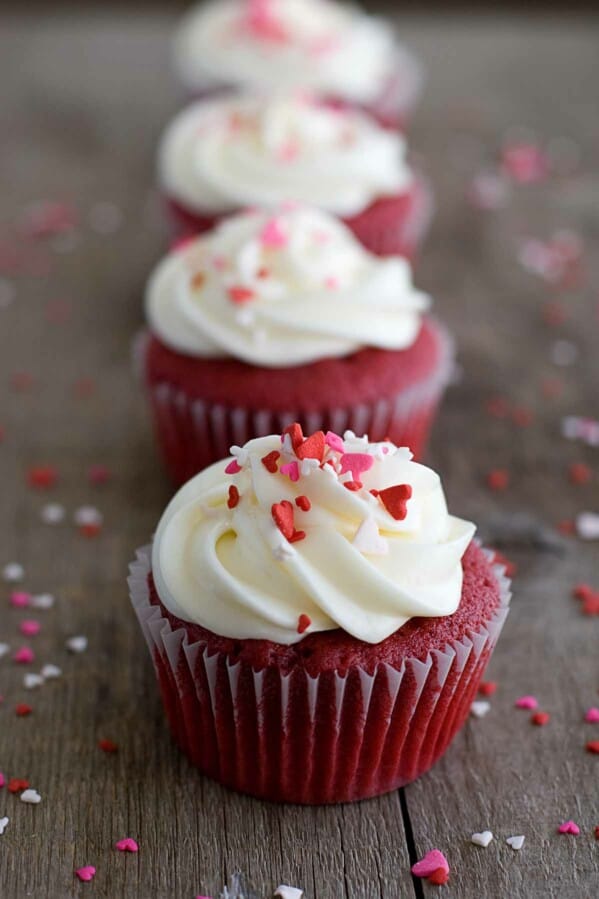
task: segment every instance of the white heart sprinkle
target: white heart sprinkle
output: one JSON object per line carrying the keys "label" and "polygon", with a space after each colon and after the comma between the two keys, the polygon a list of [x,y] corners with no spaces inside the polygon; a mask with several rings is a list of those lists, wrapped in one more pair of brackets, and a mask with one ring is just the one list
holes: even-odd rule
{"label": "white heart sprinkle", "polygon": [[103,521],[102,513],[96,508],[92,506],[81,506],[75,512],[73,518],[76,525],[81,527],[88,526],[101,525]]}
{"label": "white heart sprinkle", "polygon": [[37,609],[47,610],[53,607],[55,600],[54,596],[50,594],[47,593],[43,594],[35,595],[31,597],[31,606]]}
{"label": "white heart sprinkle", "polygon": [[576,527],[578,535],[583,539],[590,540],[599,539],[599,515],[591,512],[581,512],[576,519]]}
{"label": "white heart sprinkle", "polygon": [[367,555],[386,555],[389,551],[389,545],[387,540],[380,535],[378,527],[373,517],[367,517],[361,523],[356,532],[351,544],[360,552]]}
{"label": "white heart sprinkle", "polygon": [[483,700],[479,700],[473,702],[471,706],[470,711],[473,716],[477,718],[483,718],[489,711],[492,705],[487,701]]}
{"label": "white heart sprinkle", "polygon": [[493,839],[493,833],[487,830],[479,833],[473,833],[471,837],[471,842],[476,845],[486,848],[490,843]]}
{"label": "white heart sprinkle", "polygon": [[41,676],[45,679],[54,679],[60,677],[63,671],[57,666],[49,663],[44,666],[41,670]]}
{"label": "white heart sprinkle", "polygon": [[66,645],[68,650],[74,653],[83,653],[87,649],[88,645],[88,641],[87,637],[82,635],[78,635],[70,638],[66,641]]}
{"label": "white heart sprinkle", "polygon": [[8,653],[10,648],[9,644],[4,643],[0,643],[0,658],[1,658]]}
{"label": "white heart sprinkle", "polygon": [[44,678],[42,675],[33,673],[28,673],[24,675],[23,682],[23,686],[28,690],[36,688],[40,686],[44,683]]}
{"label": "white heart sprinkle", "polygon": [[24,568],[18,563],[9,563],[3,567],[3,579],[8,582],[17,582],[23,579],[24,575]]}
{"label": "white heart sprinkle", "polygon": [[41,802],[41,795],[34,789],[26,789],[20,796],[21,801],[30,804],[37,804]]}
{"label": "white heart sprinkle", "polygon": [[280,885],[277,889],[274,894],[275,897],[280,897],[280,899],[300,899],[304,895],[303,890],[289,886],[285,885]]}
{"label": "white heart sprinkle", "polygon": [[51,503],[44,506],[40,512],[40,516],[43,522],[51,525],[60,523],[64,520],[66,513],[65,507],[57,503]]}
{"label": "white heart sprinkle", "polygon": [[506,842],[513,850],[518,851],[522,848],[525,840],[525,835],[519,835],[515,836],[507,837]]}
{"label": "white heart sprinkle", "polygon": [[6,829],[10,819],[7,817],[3,817],[1,818],[0,819],[0,835],[2,835]]}

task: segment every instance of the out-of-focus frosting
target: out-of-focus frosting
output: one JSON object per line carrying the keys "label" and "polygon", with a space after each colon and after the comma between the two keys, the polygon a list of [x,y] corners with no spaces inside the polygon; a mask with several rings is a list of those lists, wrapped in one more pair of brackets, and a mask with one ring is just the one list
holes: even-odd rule
{"label": "out-of-focus frosting", "polygon": [[152,572],[161,601],[174,615],[230,638],[269,639],[289,646],[310,633],[340,628],[368,644],[382,641],[414,616],[437,617],[452,614],[459,605],[462,585],[461,558],[474,533],[475,525],[449,515],[438,474],[411,460],[411,453],[390,443],[369,443],[367,438],[318,432],[305,440],[298,425],[292,425],[283,437],[274,435],[249,441],[244,447],[232,447],[233,459],[214,464],[187,483],[175,496],[162,517],[153,544]]}
{"label": "out-of-focus frosting", "polygon": [[167,128],[159,147],[159,177],[166,194],[191,210],[211,214],[221,214],[249,206],[272,206],[288,200],[312,204],[342,216],[350,216],[362,211],[378,198],[408,191],[413,176],[405,160],[405,144],[401,135],[384,129],[360,111],[332,109],[306,96],[286,96],[266,98],[256,97],[232,97],[193,104],[181,112]]}
{"label": "out-of-focus frosting", "polygon": [[209,89],[214,86],[232,86],[269,91],[278,86],[288,89],[306,88],[361,103],[372,101],[381,93],[392,70],[394,61],[400,51],[387,24],[354,8],[325,0],[218,0],[192,9],[182,20],[175,39],[175,64],[184,83],[192,89]]}
{"label": "out-of-focus frosting", "polygon": [[146,310],[151,329],[163,343],[183,354],[204,357],[234,357],[252,364],[269,367],[283,367],[309,363],[322,358],[348,355],[364,346],[398,350],[409,347],[417,337],[428,298],[413,287],[409,264],[399,257],[379,258],[367,252],[345,225],[321,210],[293,205],[270,212],[248,212],[226,219],[211,233],[194,240],[167,256],[152,275],[146,295]]}

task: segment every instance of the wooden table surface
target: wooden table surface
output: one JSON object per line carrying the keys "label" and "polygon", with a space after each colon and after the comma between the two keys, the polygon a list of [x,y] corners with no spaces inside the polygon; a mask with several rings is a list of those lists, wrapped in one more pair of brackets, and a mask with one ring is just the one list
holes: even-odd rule
{"label": "wooden table surface", "polygon": [[[470,720],[436,769],[404,790],[372,801],[332,808],[278,807],[230,793],[200,776],[173,747],[164,723],[149,659],[128,601],[124,577],[136,547],[147,542],[169,494],[129,358],[130,341],[140,325],[143,281],[165,245],[165,233],[152,189],[155,139],[182,99],[169,71],[168,38],[173,21],[166,12],[128,14],[112,12],[4,17],[0,30],[1,131],[0,284],[1,565],[17,561],[26,569],[21,589],[57,596],[54,610],[35,612],[10,607],[11,585],[0,583],[0,640],[12,648],[0,663],[0,769],[9,777],[27,777],[43,798],[36,807],[0,788],[0,815],[11,819],[0,841],[0,897],[191,899],[199,893],[217,897],[234,871],[243,871],[249,895],[267,899],[280,882],[303,887],[308,899],[395,899],[438,895],[459,899],[550,897],[588,899],[599,895],[599,843],[592,832],[599,823],[599,756],[585,752],[586,741],[599,738],[599,726],[583,722],[586,708],[599,704],[599,617],[586,617],[570,591],[581,580],[599,586],[598,543],[560,534],[555,524],[584,510],[599,512],[599,449],[560,436],[563,415],[598,416],[599,150],[597,21],[511,17],[405,18],[402,32],[428,65],[428,87],[413,128],[413,147],[433,179],[440,209],[419,268],[419,283],[435,295],[437,312],[458,336],[462,377],[448,395],[434,435],[429,462],[442,473],[451,509],[478,522],[483,537],[518,565],[513,606],[488,676],[499,683],[487,716]],[[527,128],[574,170],[533,185],[514,185],[504,208],[481,212],[465,199],[471,176],[495,162],[502,140]],[[518,251],[525,238],[546,238],[566,227],[585,239],[585,278],[562,292],[518,264]],[[30,204],[44,199],[73,203],[81,218],[75,232],[56,241],[15,243],[15,229]],[[446,854],[453,870],[444,888],[411,881],[410,863],[435,846]],[[86,539],[72,523],[75,510],[88,504],[100,510],[105,521],[100,535]],[[521,694],[535,694],[552,720],[538,728],[513,703]],[[23,672],[59,664],[64,676],[30,692],[23,689]],[[43,493],[27,485],[31,466],[56,465],[60,482]],[[521,425],[487,415],[485,406],[498,393],[520,412]],[[492,493],[484,479],[494,467],[510,471],[509,489]],[[577,461],[592,467],[590,484],[570,484],[567,466]],[[66,520],[52,527],[39,517],[49,501],[65,506]],[[25,669],[10,657],[25,642],[34,647],[37,661]],[[17,632],[23,617],[40,619],[43,631],[28,641]],[[112,844],[127,835],[140,841],[138,856],[118,854]],[[113,477],[103,486],[88,483],[91,465],[107,465]],[[69,655],[64,642],[73,635],[88,636],[88,652]],[[496,836],[487,850],[470,844],[471,833],[489,828]],[[78,883],[72,872],[84,864],[98,868],[93,884]],[[97,233],[115,215],[114,203],[124,219],[114,234]],[[567,818],[581,826],[577,837],[555,833]],[[119,752],[108,756],[96,747],[102,737],[117,742]],[[504,841],[517,833],[527,837],[518,853]],[[31,716],[16,717],[15,704],[31,704]],[[562,395],[547,397],[557,379]]]}

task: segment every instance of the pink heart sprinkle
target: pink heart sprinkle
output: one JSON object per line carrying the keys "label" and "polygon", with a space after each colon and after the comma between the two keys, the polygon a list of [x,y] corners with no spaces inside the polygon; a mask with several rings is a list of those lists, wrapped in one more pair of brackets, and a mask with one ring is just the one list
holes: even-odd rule
{"label": "pink heart sprinkle", "polygon": [[96,873],[95,867],[87,865],[75,870],[75,872],[80,881],[87,882],[92,881]]}
{"label": "pink heart sprinkle", "polygon": [[16,591],[10,594],[10,602],[13,607],[20,608],[26,607],[29,605],[31,597],[29,593],[20,591]]}
{"label": "pink heart sprinkle", "polygon": [[345,449],[344,442],[342,438],[338,435],[331,431],[327,431],[325,438],[325,442],[329,447],[335,451],[340,453],[344,453]]}
{"label": "pink heart sprinkle", "polygon": [[288,476],[292,482],[298,482],[300,474],[299,469],[299,464],[295,461],[293,461],[280,466],[280,472]]}
{"label": "pink heart sprinkle", "polygon": [[517,708],[530,710],[538,708],[538,702],[535,696],[529,695],[524,695],[516,700],[515,705]]}
{"label": "pink heart sprinkle", "polygon": [[369,470],[374,465],[374,457],[366,453],[345,453],[341,459],[341,474],[350,471],[356,480],[358,475]]}
{"label": "pink heart sprinkle", "polygon": [[13,656],[14,661],[19,664],[29,664],[34,661],[35,655],[32,649],[24,646],[17,650]]}
{"label": "pink heart sprinkle", "polygon": [[0,788],[4,786],[5,782],[5,778],[3,773],[1,771],[0,774]]}
{"label": "pink heart sprinkle", "polygon": [[432,849],[423,858],[412,866],[411,870],[415,877],[425,878],[429,876],[439,869],[442,869],[445,873],[449,873],[449,865],[446,858],[441,851],[437,849]]}
{"label": "pink heart sprinkle", "polygon": [[225,469],[225,473],[230,474],[236,474],[242,470],[238,463],[236,459],[232,459],[228,464]]}
{"label": "pink heart sprinkle", "polygon": [[282,226],[280,221],[276,218],[270,218],[265,224],[260,234],[260,240],[263,246],[271,248],[281,248],[286,246],[288,242],[288,236]]}
{"label": "pink heart sprinkle", "polygon": [[129,852],[134,853],[138,852],[139,847],[137,843],[134,839],[130,838],[125,838],[120,840],[115,843],[115,848],[122,852]]}
{"label": "pink heart sprinkle", "polygon": [[38,634],[41,630],[41,626],[39,622],[35,620],[23,620],[20,625],[20,630],[23,635],[28,636],[33,636]]}
{"label": "pink heart sprinkle", "polygon": [[595,707],[590,707],[587,711],[585,715],[585,721],[591,723],[595,723],[599,722],[599,708]]}
{"label": "pink heart sprinkle", "polygon": [[560,825],[558,828],[558,833],[563,834],[579,835],[580,829],[576,823],[572,820],[568,820]]}

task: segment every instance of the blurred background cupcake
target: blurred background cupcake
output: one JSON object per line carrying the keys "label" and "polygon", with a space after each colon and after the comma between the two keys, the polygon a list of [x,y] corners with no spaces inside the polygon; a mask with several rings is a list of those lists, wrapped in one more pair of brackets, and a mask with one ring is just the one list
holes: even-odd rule
{"label": "blurred background cupcake", "polygon": [[328,803],[355,800],[393,790],[421,775],[442,755],[467,715],[508,611],[509,585],[488,554],[472,541],[475,525],[449,515],[440,481],[435,472],[414,463],[408,450],[347,434],[303,434],[296,422],[281,436],[271,435],[232,449],[234,457],[211,466],[184,486],[171,501],[158,526],[152,549],[143,549],[131,569],[131,599],[151,652],[172,734],[194,764],[225,785],[269,800],[308,803]]}
{"label": "blurred background cupcake", "polygon": [[386,437],[411,448],[417,457],[422,453],[433,417],[452,370],[453,346],[447,332],[427,314],[429,298],[413,287],[409,263],[399,257],[381,259],[366,251],[344,224],[321,210],[289,203],[274,211],[247,212],[228,218],[214,230],[170,253],[151,276],[145,296],[149,332],[138,345],[139,363],[154,413],[157,437],[170,474],[178,484],[227,453],[230,445],[245,443],[248,439],[282,430],[290,421],[298,420],[305,430],[368,431],[374,441]]}
{"label": "blurred background cupcake", "polygon": [[366,14],[355,7],[326,0],[216,0],[195,7],[184,17],[177,32],[174,49],[175,67],[185,87],[197,97],[229,90],[271,92],[274,88],[314,90],[335,105],[363,108],[387,127],[404,127],[420,93],[421,69],[414,56],[396,40],[391,24]]}
{"label": "blurred background cupcake", "polygon": [[274,96],[230,96],[193,104],[176,116],[165,132],[159,148],[159,180],[179,235],[200,233],[214,226],[222,217],[249,206],[272,207],[288,199],[313,204],[342,219],[367,248],[378,255],[402,255],[412,259],[428,227],[432,212],[432,199],[428,184],[411,170],[406,159],[406,145],[400,134],[383,128],[368,114],[354,109],[333,109],[311,95],[294,93]]}

